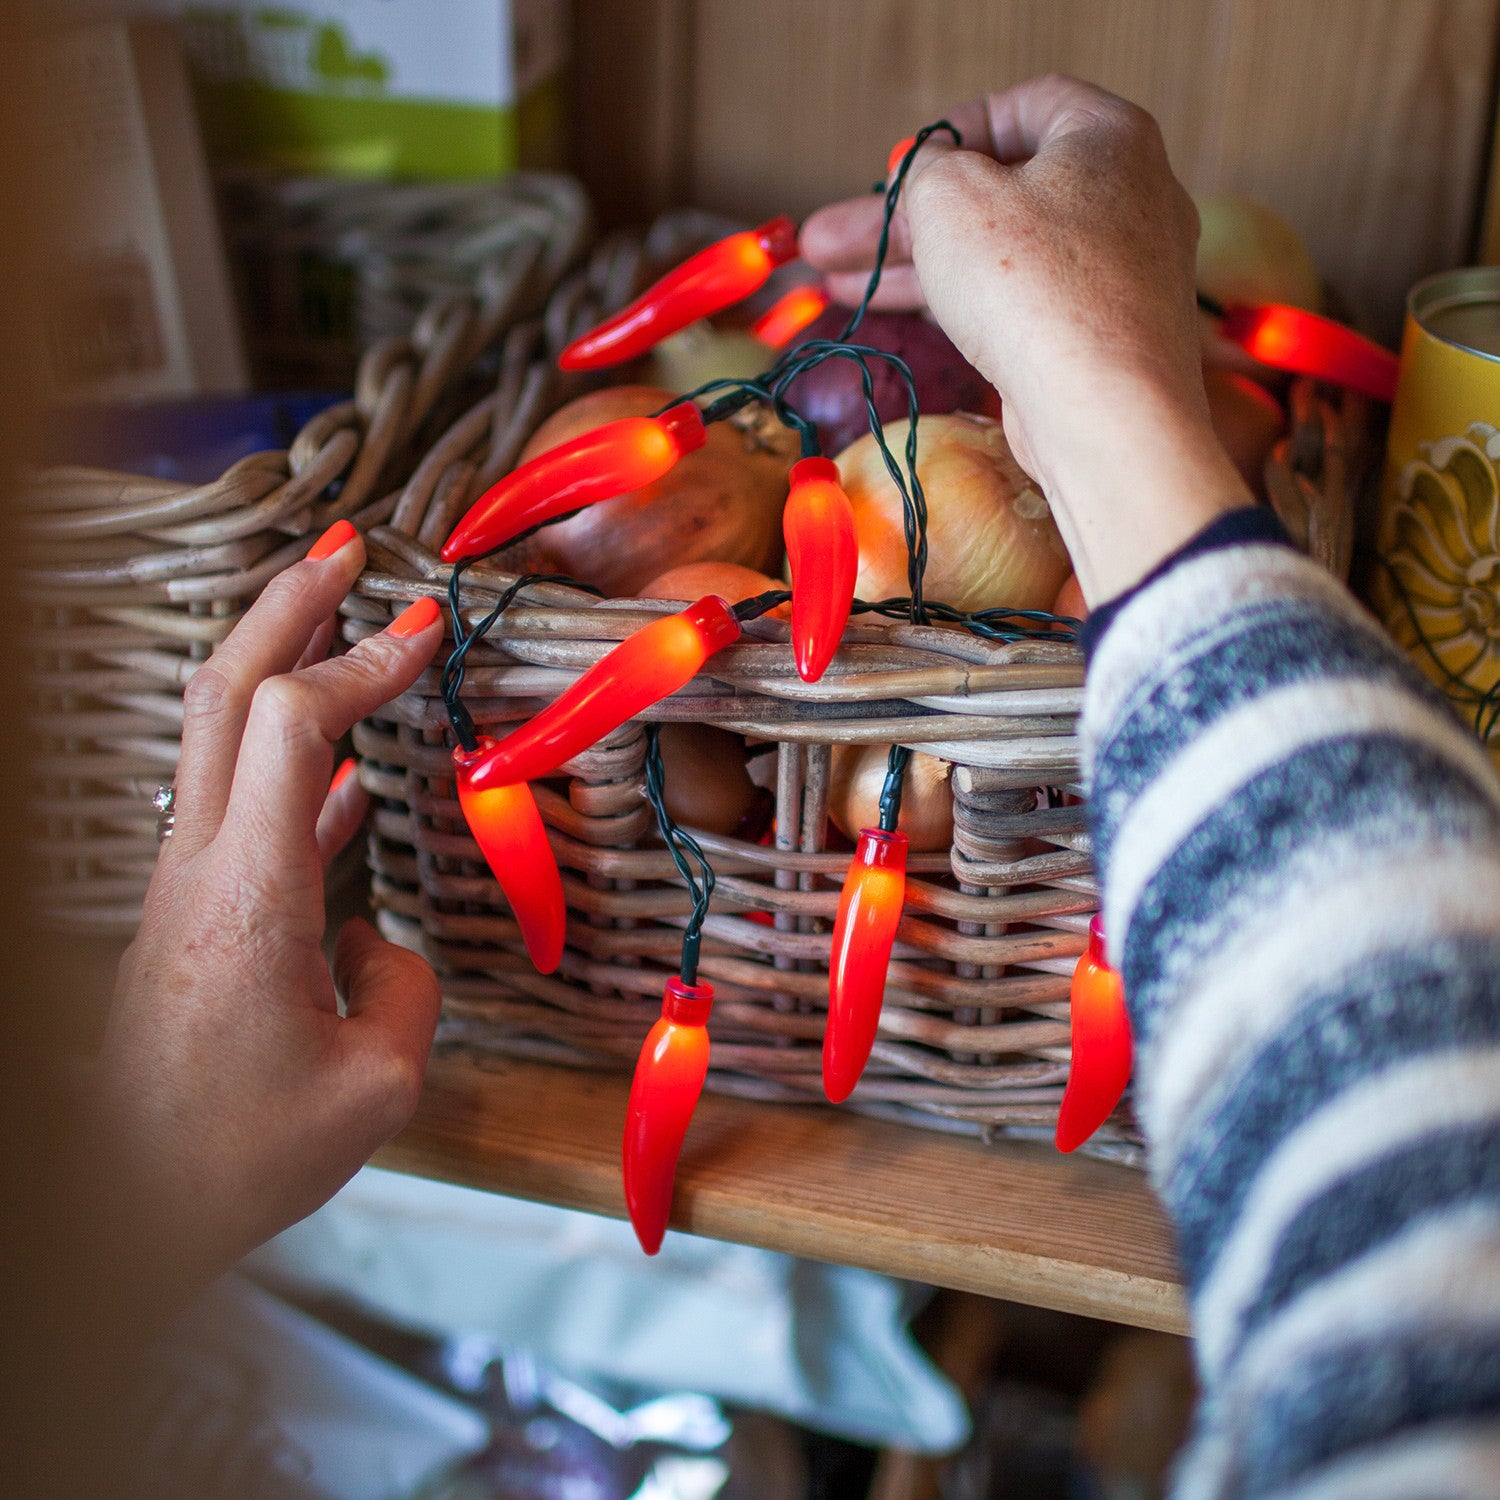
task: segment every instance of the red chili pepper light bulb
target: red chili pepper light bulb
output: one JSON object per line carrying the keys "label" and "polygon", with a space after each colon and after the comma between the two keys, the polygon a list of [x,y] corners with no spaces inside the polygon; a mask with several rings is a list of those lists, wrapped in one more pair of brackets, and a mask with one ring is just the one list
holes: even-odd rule
{"label": "red chili pepper light bulb", "polygon": [[1394,401],[1399,368],[1397,356],[1345,325],[1292,306],[1270,304],[1258,306],[1227,305],[1220,329],[1221,335],[1267,366],[1339,385],[1387,403]]}
{"label": "red chili pepper light bulb", "polygon": [[1054,1139],[1058,1150],[1069,1153],[1088,1140],[1114,1110],[1128,1084],[1132,1067],[1133,1043],[1121,974],[1107,964],[1102,919],[1096,915],[1089,924],[1089,946],[1076,965],[1070,991],[1071,1063]]}
{"label": "red chili pepper light bulb", "polygon": [[792,578],[792,636],[798,673],[807,682],[818,682],[836,652],[850,613],[858,567],[858,548],[852,506],[842,486],[837,466],[827,458],[814,456],[799,460],[791,469],[789,497],[783,513],[783,529]]}
{"label": "red chili pepper light bulb", "polygon": [[797,256],[797,230],[792,220],[783,214],[756,229],[738,232],[705,248],[668,273],[625,308],[567,346],[559,357],[560,368],[570,371],[597,370],[639,357],[666,337],[749,296],[761,287],[776,268]]}
{"label": "red chili pepper light bulb", "polygon": [[512,909],[532,963],[541,974],[553,973],[561,959],[567,916],[560,875],[535,799],[526,782],[475,788],[472,775],[496,741],[482,736],[471,753],[458,746],[453,755],[460,807],[469,828]]}
{"label": "red chili pepper light bulb", "polygon": [[899,169],[902,161],[915,143],[915,136],[908,136],[897,142],[892,148],[888,156],[886,175],[888,184],[894,177]]}
{"label": "red chili pepper light bulb", "polygon": [[539,454],[494,485],[476,501],[442,547],[441,560],[451,563],[492,551],[520,533],[579,508],[643,487],[666,474],[686,455],[705,445],[706,430],[697,406],[685,400],[652,417],[629,417],[610,422]]}
{"label": "red chili pepper light bulb", "polygon": [[622,1157],[625,1197],[630,1220],[643,1249],[649,1256],[658,1253],[669,1220],[676,1168],[684,1138],[703,1087],[709,1060],[709,1040],[706,1026],[715,996],[711,984],[688,984],[674,976],[665,983],[661,1016],[650,1031],[639,1055],[628,1102]]}
{"label": "red chili pepper light bulb", "polygon": [[533,719],[490,748],[472,772],[472,784],[478,788],[536,780],[551,774],[563,763],[651,705],[681,688],[698,672],[710,655],[739,638],[741,625],[728,604],[711,594],[680,612],[658,618],[623,641]]}
{"label": "red chili pepper light bulb", "polygon": [[825,1094],[833,1103],[842,1102],[853,1091],[868,1061],[877,1030],[889,961],[904,901],[908,838],[903,832],[863,828],[839,901],[831,949],[829,1011],[821,1059]]}
{"label": "red chili pepper light bulb", "polygon": [[800,285],[790,289],[749,326],[751,335],[773,349],[783,348],[820,317],[829,305],[829,298],[821,288],[810,285]]}

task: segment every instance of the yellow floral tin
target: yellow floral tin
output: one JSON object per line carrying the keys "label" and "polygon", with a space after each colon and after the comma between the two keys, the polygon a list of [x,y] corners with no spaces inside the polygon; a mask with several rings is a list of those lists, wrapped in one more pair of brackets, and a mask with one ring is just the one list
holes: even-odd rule
{"label": "yellow floral tin", "polygon": [[1410,294],[1401,354],[1400,382],[1391,418],[1377,544],[1383,563],[1372,580],[1373,601],[1392,635],[1475,728],[1500,765],[1500,268],[1476,268],[1440,274],[1418,284]]}

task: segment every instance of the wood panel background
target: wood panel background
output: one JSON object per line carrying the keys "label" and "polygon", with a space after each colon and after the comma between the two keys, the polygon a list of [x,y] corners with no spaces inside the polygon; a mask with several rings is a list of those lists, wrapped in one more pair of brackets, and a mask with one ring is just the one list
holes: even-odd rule
{"label": "wood panel background", "polygon": [[1158,117],[1177,174],[1194,190],[1233,189],[1266,200],[1299,227],[1328,279],[1388,338],[1396,335],[1406,288],[1420,276],[1473,258],[1491,149],[1500,0],[750,0],[575,0],[574,159],[608,222],[640,221],[667,204],[694,203],[754,219],[782,210],[797,214],[863,189],[881,174],[888,145],[956,102],[1052,69],[1088,78],[1141,103]]}

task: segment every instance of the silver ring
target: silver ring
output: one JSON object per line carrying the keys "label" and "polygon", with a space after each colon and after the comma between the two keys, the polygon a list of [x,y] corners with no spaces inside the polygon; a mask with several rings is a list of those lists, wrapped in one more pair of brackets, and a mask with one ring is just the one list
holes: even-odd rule
{"label": "silver ring", "polygon": [[175,823],[175,784],[169,783],[158,787],[151,799],[151,804],[157,813],[157,826],[156,833],[158,845],[164,842],[172,835]]}

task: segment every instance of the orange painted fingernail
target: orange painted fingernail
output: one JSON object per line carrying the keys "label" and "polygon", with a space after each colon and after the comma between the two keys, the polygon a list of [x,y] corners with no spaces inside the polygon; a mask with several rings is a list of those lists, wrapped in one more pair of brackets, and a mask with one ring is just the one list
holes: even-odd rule
{"label": "orange painted fingernail", "polygon": [[358,532],[350,521],[344,519],[336,522],[318,539],[306,555],[309,560],[318,561],[325,560],[333,555],[358,536]]}
{"label": "orange painted fingernail", "polygon": [[336,770],[331,780],[328,792],[329,797],[336,794],[344,784],[355,772],[357,768],[357,761],[353,756],[344,760]]}
{"label": "orange painted fingernail", "polygon": [[439,618],[439,608],[436,600],[430,597],[423,597],[409,605],[385,630],[388,635],[399,638],[407,638],[419,634]]}

